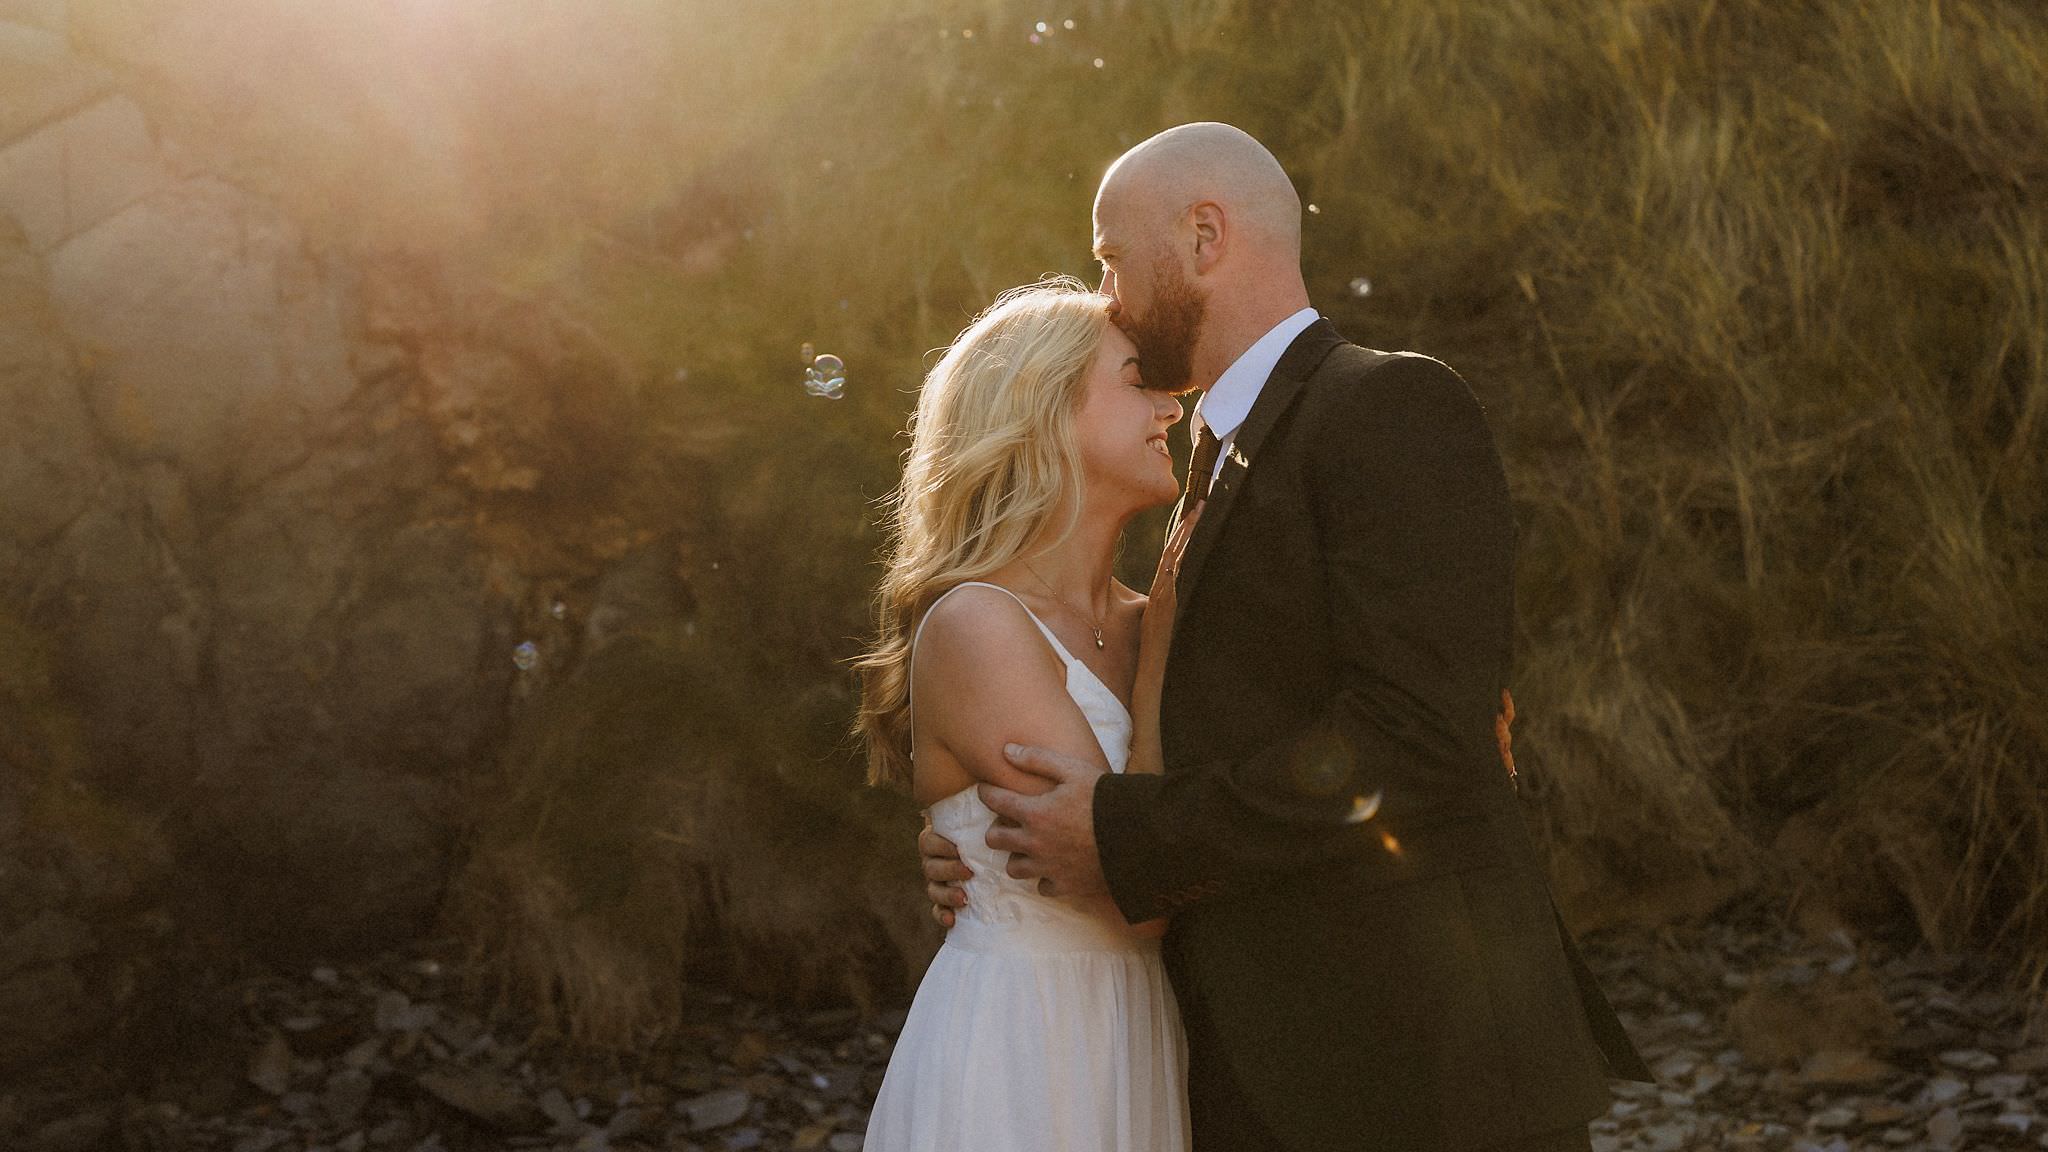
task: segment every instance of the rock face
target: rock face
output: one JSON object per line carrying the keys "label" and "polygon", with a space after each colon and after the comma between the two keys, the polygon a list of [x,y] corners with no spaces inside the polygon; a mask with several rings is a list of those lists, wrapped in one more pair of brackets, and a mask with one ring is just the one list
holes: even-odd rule
{"label": "rock face", "polygon": [[[42,176],[41,188],[18,178],[8,207],[27,224],[0,251],[9,301],[5,385],[18,417],[0,435],[0,466],[11,479],[0,514],[10,531],[8,603],[64,642],[62,678],[79,689],[93,761],[123,767],[108,788],[137,804],[177,800],[197,858],[222,868],[216,893],[290,890],[289,907],[237,909],[244,921],[345,939],[419,921],[434,910],[447,839],[436,780],[467,753],[504,682],[485,675],[483,651],[492,613],[460,500],[443,487],[433,437],[401,413],[402,387],[391,377],[364,379],[344,281],[318,266],[289,222],[237,190],[207,177],[181,178],[153,159],[131,103],[110,95],[0,152],[11,171]],[[80,154],[104,165],[44,164],[40,153]]]}
{"label": "rock face", "polygon": [[[517,578],[491,577],[460,485],[445,479],[439,439],[416,404],[417,378],[404,351],[364,333],[356,280],[319,262],[287,218],[239,189],[168,163],[136,105],[95,68],[67,54],[61,3],[0,8],[0,404],[0,620],[42,645],[78,749],[66,786],[161,832],[187,905],[272,947],[350,949],[416,931],[438,911],[454,831],[447,796],[455,767],[471,759],[505,702]],[[98,933],[89,910],[12,893],[0,906],[0,996],[9,1004],[74,1004]],[[5,774],[28,782],[7,813],[24,844],[80,839],[34,791],[51,774],[10,741]],[[32,1014],[0,1060],[26,1060],[76,1029],[34,1029]],[[52,884],[62,867],[19,863]]]}
{"label": "rock face", "polygon": [[[768,547],[734,548],[721,516],[767,522],[771,513],[716,490],[706,461],[733,432],[716,414],[660,412],[611,343],[456,244],[306,232],[324,217],[253,194],[150,120],[182,115],[144,76],[116,77],[74,52],[62,0],[0,0],[0,564],[0,1020],[0,1074],[119,1032],[135,997],[179,984],[152,949],[200,963],[219,944],[289,960],[352,958],[452,923],[499,959],[494,977],[547,1003],[579,1037],[630,1037],[674,1021],[683,970],[786,997],[840,1002],[896,995],[934,937],[901,852],[908,814],[761,735],[789,714],[821,716],[827,742],[843,731],[844,690],[802,688],[795,705],[749,697],[748,658],[804,632],[761,618],[748,583],[801,551],[799,534],[766,524]],[[490,1105],[453,1081],[427,1089],[458,1108]],[[94,18],[178,9],[102,5]]]}
{"label": "rock face", "polygon": [[234,189],[209,178],[174,180],[162,175],[150,181],[150,194],[49,253],[52,295],[69,337],[95,369],[87,384],[92,406],[114,449],[129,460],[167,463],[199,492],[236,493],[299,463],[355,387],[341,326],[342,301],[329,279],[309,259],[295,230]]}
{"label": "rock face", "polygon": [[107,800],[86,782],[75,719],[53,682],[49,651],[18,619],[0,617],[0,768],[0,967],[0,1012],[9,1023],[0,1033],[0,1070],[29,1065],[49,1053],[117,1034],[135,1001],[159,982],[156,955],[170,926],[161,903],[166,844],[145,821]]}

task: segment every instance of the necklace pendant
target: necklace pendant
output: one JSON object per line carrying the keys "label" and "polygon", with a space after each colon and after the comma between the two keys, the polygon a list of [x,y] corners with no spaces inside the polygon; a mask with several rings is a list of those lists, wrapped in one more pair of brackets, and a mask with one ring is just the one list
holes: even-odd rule
{"label": "necklace pendant", "polygon": [[1099,651],[1105,648],[1104,638],[1099,626],[1091,629],[1093,633],[1094,642]]}

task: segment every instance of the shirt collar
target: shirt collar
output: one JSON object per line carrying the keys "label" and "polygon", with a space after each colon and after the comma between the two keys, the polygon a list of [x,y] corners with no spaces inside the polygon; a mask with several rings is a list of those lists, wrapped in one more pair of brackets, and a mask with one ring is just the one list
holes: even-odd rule
{"label": "shirt collar", "polygon": [[1220,440],[1232,437],[1247,417],[1266,381],[1291,343],[1320,316],[1313,307],[1305,307],[1281,321],[1243,352],[1218,378],[1198,402],[1194,418],[1208,427]]}

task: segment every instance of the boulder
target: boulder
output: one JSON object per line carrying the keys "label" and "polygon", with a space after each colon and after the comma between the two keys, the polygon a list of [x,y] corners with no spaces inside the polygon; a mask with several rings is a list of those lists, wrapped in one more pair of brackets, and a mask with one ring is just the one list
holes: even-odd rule
{"label": "boulder", "polygon": [[67,61],[36,66],[52,76],[33,105],[52,118],[39,122],[17,112],[15,124],[35,130],[0,149],[0,204],[20,220],[38,251],[50,251],[151,195],[173,178],[157,158],[156,145],[140,107],[128,96],[103,91],[104,76],[87,67]]}
{"label": "boulder", "polygon": [[67,334],[92,369],[85,389],[96,416],[115,450],[131,460],[168,462],[185,475],[202,499],[242,490],[305,459],[313,439],[353,389],[341,298],[330,277],[310,258],[295,227],[229,185],[202,177],[179,182],[67,242],[50,256],[51,297]]}

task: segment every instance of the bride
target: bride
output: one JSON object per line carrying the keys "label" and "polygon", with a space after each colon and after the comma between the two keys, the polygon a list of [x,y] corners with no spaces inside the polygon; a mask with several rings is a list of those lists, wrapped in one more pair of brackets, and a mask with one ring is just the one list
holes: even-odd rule
{"label": "bride", "polygon": [[[1184,1033],[1158,950],[1164,919],[1131,927],[1106,897],[1078,901],[1041,896],[1030,882],[1011,878],[983,839],[994,816],[976,795],[979,782],[1036,794],[1049,785],[1004,761],[1007,742],[1057,749],[1113,772],[1159,771],[1157,697],[1172,617],[1171,580],[1155,581],[1151,602],[1112,578],[1119,537],[1131,517],[1178,494],[1165,436],[1182,411],[1172,396],[1144,388],[1133,343],[1111,323],[1108,299],[1067,278],[1008,291],[964,331],[927,377],[911,427],[913,441],[894,503],[892,550],[879,594],[880,635],[863,659],[859,732],[867,745],[871,782],[908,788],[936,831],[960,845],[975,873],[962,909],[920,985],[870,1118],[867,1152],[1176,1152],[1188,1148]],[[1170,573],[1193,517],[1170,540],[1160,570]]]}

